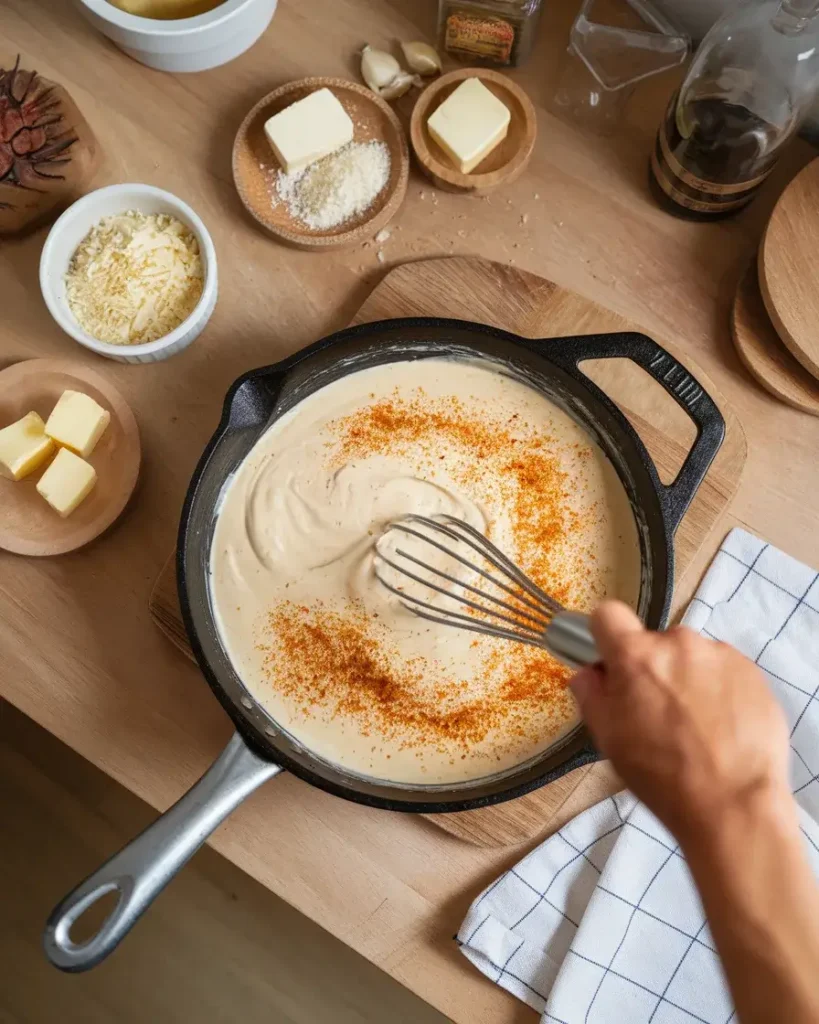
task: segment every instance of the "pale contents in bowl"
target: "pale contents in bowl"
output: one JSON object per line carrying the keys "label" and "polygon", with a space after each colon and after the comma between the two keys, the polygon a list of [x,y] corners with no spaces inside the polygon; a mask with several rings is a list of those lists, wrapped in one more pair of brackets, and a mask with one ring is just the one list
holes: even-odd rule
{"label": "pale contents in bowl", "polygon": [[128,13],[145,18],[167,20],[183,19],[206,13],[220,6],[225,0],[109,0],[112,5]]}
{"label": "pale contents in bowl", "polygon": [[146,344],[167,336],[188,318],[202,297],[204,272],[198,242],[194,234],[181,221],[169,215],[129,211],[101,219],[80,243],[73,255],[65,277],[66,297],[70,309],[82,329],[98,341],[114,345]]}
{"label": "pale contents in bowl", "polygon": [[221,639],[242,681],[281,727],[316,754],[351,771],[399,783],[438,784],[480,778],[511,767],[547,749],[578,720],[567,683],[570,672],[541,650],[429,622],[410,613],[374,576],[375,545],[386,522],[407,513],[454,515],[472,524],[508,553],[532,579],[571,609],[587,610],[603,596],[616,596],[636,606],[641,576],[636,524],[624,488],[605,455],[580,426],[542,394],[489,364],[436,359],[396,362],[346,375],[305,399],[272,425],[244,460],[221,500],[211,552],[211,595]]}

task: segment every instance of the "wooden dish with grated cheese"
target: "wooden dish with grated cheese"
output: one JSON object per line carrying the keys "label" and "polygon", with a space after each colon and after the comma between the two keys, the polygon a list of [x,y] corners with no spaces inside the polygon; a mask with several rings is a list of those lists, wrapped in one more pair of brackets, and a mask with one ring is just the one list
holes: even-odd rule
{"label": "wooden dish with grated cheese", "polygon": [[[238,130],[233,149],[233,176],[241,201],[254,219],[279,241],[297,248],[318,251],[357,245],[370,239],[390,221],[402,204],[406,193],[409,168],[409,156],[406,138],[396,115],[387,103],[365,87],[342,79],[315,77],[290,83],[268,94],[251,109]],[[377,177],[381,172],[385,181],[368,204],[356,201],[356,196],[334,197],[321,160],[295,181],[292,176],[280,174],[281,168],[264,133],[264,124],[273,115],[310,94],[328,87],[339,100],[354,124],[353,147],[374,166],[363,168]],[[315,206],[316,196],[329,193],[332,207],[320,209]],[[325,160],[340,163],[344,172],[344,150]],[[349,174],[353,187],[358,183],[356,174]],[[348,208],[353,214],[338,222]],[[380,168],[381,155],[388,166]]]}

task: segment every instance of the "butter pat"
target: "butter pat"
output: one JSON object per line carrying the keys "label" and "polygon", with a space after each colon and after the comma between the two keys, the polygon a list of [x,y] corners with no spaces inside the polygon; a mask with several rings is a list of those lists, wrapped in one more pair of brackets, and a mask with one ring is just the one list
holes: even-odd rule
{"label": "butter pat", "polygon": [[427,121],[428,131],[462,173],[469,173],[506,137],[511,117],[509,109],[477,78],[468,78],[439,106]]}
{"label": "butter pat", "polygon": [[82,393],[66,389],[54,408],[45,425],[45,433],[59,445],[70,449],[84,459],[91,454],[110,421],[110,413],[104,409],[93,399]]}
{"label": "butter pat", "polygon": [[330,89],[322,88],[286,108],[267,120],[263,128],[277,158],[288,174],[303,169],[319,159],[332,153],[353,140],[354,128],[353,123],[341,103]]}
{"label": "butter pat", "polygon": [[97,474],[93,467],[81,458],[66,448],[61,448],[51,464],[37,483],[36,488],[39,494],[63,517],[69,516],[88,495],[96,484]]}
{"label": "butter pat", "polygon": [[35,412],[30,412],[25,416],[0,431],[0,475],[13,480],[21,480],[39,467],[54,451],[54,443],[45,433],[45,425],[41,417]]}

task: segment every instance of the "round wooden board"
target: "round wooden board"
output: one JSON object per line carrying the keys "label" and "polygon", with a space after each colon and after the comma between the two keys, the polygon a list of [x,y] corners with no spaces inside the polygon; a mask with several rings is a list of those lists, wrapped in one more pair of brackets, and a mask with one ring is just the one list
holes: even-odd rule
{"label": "round wooden board", "polygon": [[[362,85],[341,79],[317,77],[292,82],[268,94],[251,109],[238,130],[233,149],[233,174],[236,187],[243,204],[256,221],[280,241],[300,249],[318,251],[351,246],[368,240],[391,220],[400,207],[406,195],[409,167],[409,156],[406,138],[396,115],[386,102]],[[354,142],[383,141],[390,151],[391,169],[388,183],[369,208],[336,229],[312,230],[292,216],[284,202],[274,202],[270,195],[275,189],[275,176],[281,168],[264,133],[264,124],[271,116],[313,92],[325,87],[331,89],[354,122]]]}
{"label": "round wooden board", "polygon": [[62,519],[36,491],[36,483],[42,474],[40,469],[18,482],[0,478],[0,548],[22,555],[49,556],[70,552],[92,541],[116,520],[125,507],[136,485],[141,457],[139,433],[133,414],[119,392],[101,376],[77,363],[51,359],[34,359],[15,364],[0,372],[0,425],[5,426],[33,410],[46,420],[64,390],[69,389],[83,392],[94,399],[111,413],[111,422],[88,460],[99,476],[93,491],[69,517]]}
{"label": "round wooden board", "polygon": [[756,261],[752,261],[739,284],[732,311],[732,332],[735,345],[741,360],[750,373],[766,390],[785,403],[810,414],[819,416],[819,383],[793,357],[783,345],[768,316],[760,291]]}
{"label": "round wooden board", "polygon": [[804,168],[786,188],[776,205],[766,228],[760,251],[758,268],[760,288],[769,317],[781,340],[800,363],[815,376],[819,377],[819,277],[817,258],[819,250],[819,158]]}
{"label": "round wooden board", "polygon": [[[448,191],[480,195],[518,178],[529,162],[537,135],[537,119],[533,105],[524,91],[505,75],[483,68],[463,68],[445,74],[430,84],[419,97],[412,112],[410,133],[413,149],[423,171],[439,188]],[[453,165],[449,157],[428,132],[427,123],[432,114],[466,78],[478,78],[510,110],[511,118],[506,138],[482,160],[470,174],[464,174]]]}

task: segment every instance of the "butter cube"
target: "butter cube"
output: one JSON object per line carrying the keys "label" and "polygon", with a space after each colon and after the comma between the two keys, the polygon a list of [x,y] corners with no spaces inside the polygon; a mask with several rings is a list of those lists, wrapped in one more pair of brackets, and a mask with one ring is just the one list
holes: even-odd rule
{"label": "butter cube", "polygon": [[96,484],[97,474],[93,467],[88,463],[68,449],[61,448],[52,462],[36,485],[37,492],[63,517],[69,516],[88,495]]}
{"label": "butter cube", "polygon": [[265,133],[277,158],[288,174],[303,169],[312,163],[353,141],[354,128],[353,123],[340,101],[330,89],[325,87],[292,104],[267,120],[264,126]]}
{"label": "butter cube", "polygon": [[428,120],[427,127],[434,140],[439,144],[462,173],[469,173],[506,137],[511,117],[509,108],[477,78],[468,78],[435,110]]}
{"label": "butter cube", "polygon": [[65,390],[54,408],[45,425],[45,433],[62,447],[68,448],[85,459],[91,454],[110,421],[110,413],[104,409],[93,399],[82,393],[70,390]]}
{"label": "butter cube", "polygon": [[0,431],[0,475],[13,480],[20,480],[38,468],[53,452],[55,447],[53,442],[45,433],[45,426],[40,416],[35,412],[30,412],[19,420]]}

